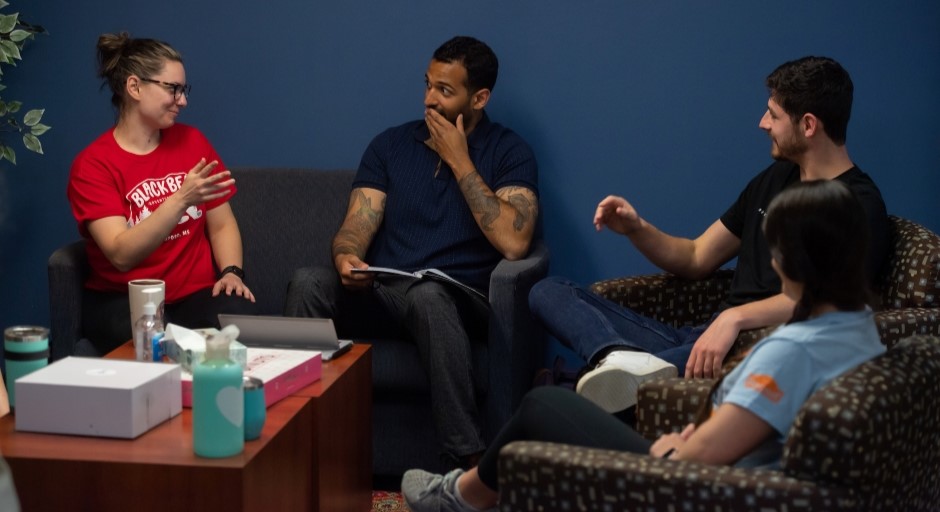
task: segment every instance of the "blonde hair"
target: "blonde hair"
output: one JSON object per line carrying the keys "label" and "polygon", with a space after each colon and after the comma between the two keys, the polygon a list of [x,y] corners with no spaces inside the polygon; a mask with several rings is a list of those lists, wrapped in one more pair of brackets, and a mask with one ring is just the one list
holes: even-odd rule
{"label": "blonde hair", "polygon": [[116,34],[103,34],[99,36],[97,44],[98,76],[104,79],[112,91],[111,103],[119,112],[123,110],[126,91],[125,87],[128,77],[135,75],[142,78],[148,78],[161,72],[167,60],[183,63],[181,55],[167,43],[153,39],[133,38],[126,32]]}

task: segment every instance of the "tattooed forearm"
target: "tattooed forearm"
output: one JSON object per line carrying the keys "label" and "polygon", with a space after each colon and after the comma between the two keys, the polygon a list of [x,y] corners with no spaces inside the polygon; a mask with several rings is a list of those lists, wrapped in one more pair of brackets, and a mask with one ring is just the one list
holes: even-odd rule
{"label": "tattooed forearm", "polygon": [[361,191],[357,190],[353,193],[351,210],[340,229],[334,238],[332,246],[332,253],[334,258],[340,254],[351,254],[363,258],[373,236],[382,220],[385,202],[384,197],[379,208],[373,208],[371,199]]}
{"label": "tattooed forearm", "polygon": [[364,256],[366,247],[361,238],[356,236],[355,233],[347,229],[340,229],[334,238],[332,248],[332,254],[334,258],[338,255],[343,254],[351,254],[361,258]]}
{"label": "tattooed forearm", "polygon": [[483,230],[493,230],[492,223],[499,218],[500,212],[500,201],[488,188],[480,175],[475,172],[471,172],[460,180],[459,185],[472,212],[476,215],[480,215],[480,225]]}

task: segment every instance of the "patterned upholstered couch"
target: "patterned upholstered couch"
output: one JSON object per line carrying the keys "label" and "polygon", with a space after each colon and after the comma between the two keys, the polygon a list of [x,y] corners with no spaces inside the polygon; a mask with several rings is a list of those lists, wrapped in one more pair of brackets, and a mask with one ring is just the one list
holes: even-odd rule
{"label": "patterned upholstered couch", "polygon": [[[660,459],[619,452],[537,442],[517,442],[504,447],[500,459],[501,511],[544,510],[621,511],[676,510],[729,511],[746,510],[873,510],[937,510],[940,494],[940,336],[917,336],[898,342],[888,352],[847,372],[819,390],[804,404],[791,429],[783,453],[783,471],[732,468]],[[698,400],[684,394],[683,388],[672,388],[667,392],[646,394],[644,400],[666,409],[669,403]],[[663,430],[656,413],[637,417],[640,428],[648,436]]]}

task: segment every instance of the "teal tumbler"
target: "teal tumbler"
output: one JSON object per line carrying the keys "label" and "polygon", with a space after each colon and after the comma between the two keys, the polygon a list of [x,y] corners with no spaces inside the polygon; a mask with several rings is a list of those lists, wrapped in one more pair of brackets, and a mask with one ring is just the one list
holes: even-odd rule
{"label": "teal tumbler", "polygon": [[254,440],[259,438],[266,419],[266,406],[263,381],[259,378],[245,376],[244,379],[244,433],[246,441]]}
{"label": "teal tumbler", "polygon": [[19,378],[46,366],[49,358],[48,329],[43,327],[31,326],[15,326],[4,329],[4,343],[6,366],[6,380],[10,406],[15,407],[15,381]]}

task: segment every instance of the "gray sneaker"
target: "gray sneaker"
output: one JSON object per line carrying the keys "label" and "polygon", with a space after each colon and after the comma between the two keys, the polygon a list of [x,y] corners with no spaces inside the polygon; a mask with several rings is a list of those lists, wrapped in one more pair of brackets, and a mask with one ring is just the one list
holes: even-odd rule
{"label": "gray sneaker", "polygon": [[609,413],[619,412],[637,404],[637,391],[641,384],[649,380],[677,376],[677,367],[649,353],[632,351],[619,350],[610,353],[599,363],[595,369],[585,374],[578,382],[576,388],[577,393],[593,402]]}
{"label": "gray sneaker", "polygon": [[402,479],[401,490],[409,508],[413,512],[481,512],[466,504],[457,497],[456,482],[460,475],[465,472],[461,469],[455,469],[444,475],[430,473],[422,470],[414,469],[405,472]]}

